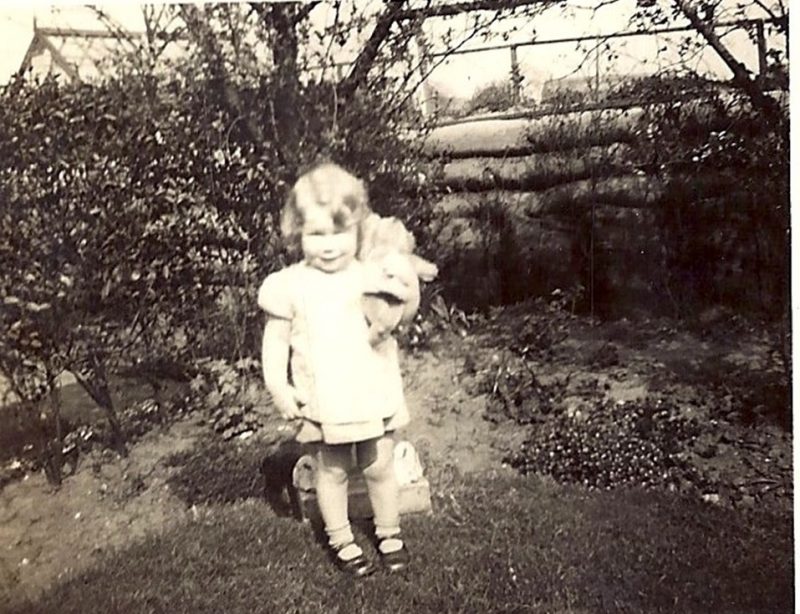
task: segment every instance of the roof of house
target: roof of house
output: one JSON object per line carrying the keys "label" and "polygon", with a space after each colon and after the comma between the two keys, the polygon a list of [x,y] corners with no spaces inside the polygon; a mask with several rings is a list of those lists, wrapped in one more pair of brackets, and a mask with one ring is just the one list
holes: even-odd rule
{"label": "roof of house", "polygon": [[[120,58],[127,54],[135,52],[147,41],[144,32],[134,32],[119,28],[113,30],[100,28],[89,29],[58,26],[54,27],[40,27],[34,22],[33,36],[20,66],[20,71],[43,77],[52,74],[60,75],[72,81],[93,81],[113,74]],[[165,48],[158,60],[173,58],[183,53],[182,45],[173,42]]]}

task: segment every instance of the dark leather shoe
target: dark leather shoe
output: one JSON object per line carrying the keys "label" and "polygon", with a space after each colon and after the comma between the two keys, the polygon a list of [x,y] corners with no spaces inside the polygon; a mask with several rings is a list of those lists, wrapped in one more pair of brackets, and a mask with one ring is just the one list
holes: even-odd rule
{"label": "dark leather shoe", "polygon": [[345,547],[351,544],[347,544],[340,548],[331,550],[331,557],[334,563],[339,570],[355,578],[361,578],[370,575],[376,571],[375,567],[367,558],[363,553],[351,559],[345,560],[339,556],[339,552]]}
{"label": "dark leather shoe", "polygon": [[382,564],[389,572],[397,572],[407,567],[410,562],[410,555],[404,543],[401,549],[388,553],[384,553],[378,550]]}

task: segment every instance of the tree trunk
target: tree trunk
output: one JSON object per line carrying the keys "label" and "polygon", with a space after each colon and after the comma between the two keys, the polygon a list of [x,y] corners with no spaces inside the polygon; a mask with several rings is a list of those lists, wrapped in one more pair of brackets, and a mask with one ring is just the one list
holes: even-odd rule
{"label": "tree trunk", "polygon": [[61,405],[60,390],[58,384],[54,383],[51,390],[50,397],[50,417],[54,424],[55,438],[50,440],[52,469],[55,476],[57,476],[57,484],[61,484],[63,477],[63,454],[64,434],[62,430],[61,415]]}
{"label": "tree trunk", "polygon": [[54,457],[53,432],[50,412],[43,411],[42,405],[45,401],[43,400],[39,402],[26,401],[28,411],[34,420],[39,460],[44,471],[48,483],[56,487],[60,487],[62,480],[61,464],[57,464]]}
{"label": "tree trunk", "polygon": [[245,110],[239,92],[228,76],[221,49],[216,41],[216,36],[206,23],[195,6],[187,5],[181,5],[180,12],[182,18],[186,24],[188,30],[195,42],[202,50],[208,60],[213,76],[217,80],[222,97],[223,106],[227,107],[229,113],[232,119],[241,117],[251,140],[257,148],[261,147],[263,140],[260,129],[253,119],[252,114]]}
{"label": "tree trunk", "polygon": [[88,374],[84,374],[78,371],[71,371],[80,385],[94,401],[104,412],[108,421],[112,438],[112,446],[121,456],[127,456],[127,450],[121,425],[110,392],[106,370],[99,360],[96,360]]}
{"label": "tree trunk", "polygon": [[298,59],[299,41],[297,31],[297,25],[319,2],[310,2],[301,7],[298,3],[271,3],[253,2],[250,6],[260,17],[267,31],[271,33],[271,47],[274,70],[273,77],[274,94],[271,99],[269,138],[276,148],[278,155],[286,170],[285,182],[290,183],[295,180],[300,162],[301,118],[298,112],[301,106],[299,102],[300,90]]}
{"label": "tree trunk", "polygon": [[167,421],[164,405],[164,386],[161,380],[154,374],[147,377],[147,380],[153,391],[153,395],[160,425],[162,428],[166,425]]}

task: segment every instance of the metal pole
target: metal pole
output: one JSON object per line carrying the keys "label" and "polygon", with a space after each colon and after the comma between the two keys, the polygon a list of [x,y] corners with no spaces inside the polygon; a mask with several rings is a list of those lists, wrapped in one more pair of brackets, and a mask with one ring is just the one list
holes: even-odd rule
{"label": "metal pole", "polygon": [[435,91],[431,86],[427,78],[430,70],[429,50],[426,38],[421,28],[414,37],[416,42],[419,55],[419,68],[421,89],[423,98],[422,103],[422,111],[425,116],[430,116],[436,113],[436,108],[437,102],[435,98]]}
{"label": "metal pole", "polygon": [[599,102],[600,96],[600,67],[599,69],[600,61],[599,49],[601,44],[599,37],[596,39],[595,54],[595,102]]}
{"label": "metal pole", "polygon": [[517,47],[513,45],[510,49],[511,55],[511,70],[512,92],[512,101],[514,105],[518,105],[521,97],[520,86],[521,88],[521,74],[520,72],[517,54]]}

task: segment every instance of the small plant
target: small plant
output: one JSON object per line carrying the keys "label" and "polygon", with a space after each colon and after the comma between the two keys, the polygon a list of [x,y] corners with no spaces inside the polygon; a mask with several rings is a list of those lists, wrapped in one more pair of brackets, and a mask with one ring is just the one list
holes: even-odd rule
{"label": "small plant", "polygon": [[559,482],[580,484],[592,488],[608,489],[620,486],[635,486],[685,488],[701,479],[695,470],[687,461],[687,451],[700,435],[699,423],[686,417],[673,402],[647,397],[644,401],[614,403],[609,400],[599,404],[586,413],[578,411],[569,416],[565,413],[557,414],[533,431],[518,453],[507,460],[523,473],[538,473],[551,476]]}
{"label": "small plant", "polygon": [[433,291],[433,297],[429,299],[423,295],[424,305],[410,323],[402,325],[398,328],[396,335],[399,345],[406,350],[416,351],[430,348],[433,337],[438,333],[444,332],[458,335],[464,337],[478,318],[477,314],[467,314],[453,303],[448,303],[437,290]]}
{"label": "small plant", "polygon": [[548,359],[552,357],[553,349],[569,337],[569,326],[574,318],[576,305],[583,293],[583,286],[577,285],[573,288],[566,291],[557,288],[550,295],[549,300],[537,299],[534,303],[534,308],[531,313],[524,317],[516,339],[510,348],[524,359]]}
{"label": "small plant", "polygon": [[488,395],[485,417],[490,421],[497,422],[502,419],[510,419],[521,425],[539,422],[549,415],[559,410],[568,382],[563,378],[558,378],[552,382],[545,383],[536,374],[532,366],[523,358],[511,356],[501,357],[497,354],[493,360],[493,367],[489,374],[479,385],[478,391]]}
{"label": "small plant", "polygon": [[193,404],[210,415],[214,430],[225,439],[246,438],[264,426],[262,415],[256,408],[266,406],[268,402],[264,388],[258,376],[259,363],[254,359],[245,358],[233,363],[220,359],[209,359],[199,362],[199,371],[190,384],[190,389],[193,395]]}

